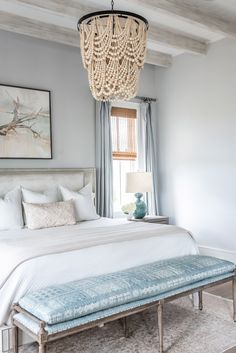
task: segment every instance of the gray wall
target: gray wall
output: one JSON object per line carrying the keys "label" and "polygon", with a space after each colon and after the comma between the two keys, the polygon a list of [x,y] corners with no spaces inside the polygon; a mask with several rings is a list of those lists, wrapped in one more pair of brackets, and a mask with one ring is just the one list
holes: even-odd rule
{"label": "gray wall", "polygon": [[[23,167],[33,168],[48,167],[92,167],[95,163],[95,108],[94,101],[90,93],[88,85],[87,74],[82,65],[79,49],[75,48],[2,31],[0,31],[0,46],[1,50],[0,61],[0,83],[52,90],[52,122],[53,144],[53,160],[0,160],[0,168]],[[145,95],[155,95],[155,68],[147,64],[141,75],[140,86],[140,94]]]}
{"label": "gray wall", "polygon": [[211,46],[208,55],[204,57],[185,55],[176,58],[172,68],[167,70],[156,69],[156,82],[159,101],[159,116],[158,121],[159,143],[160,201],[162,213],[171,216],[173,222],[191,230],[200,245],[232,251],[236,251],[236,42],[232,40],[224,40]]}

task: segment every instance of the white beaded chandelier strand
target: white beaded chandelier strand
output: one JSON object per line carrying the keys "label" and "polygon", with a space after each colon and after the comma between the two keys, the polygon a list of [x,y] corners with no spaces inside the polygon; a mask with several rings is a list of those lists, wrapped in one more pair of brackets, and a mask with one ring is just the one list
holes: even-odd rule
{"label": "white beaded chandelier strand", "polygon": [[147,26],[145,22],[138,18],[133,16],[121,16],[114,11],[114,0],[111,3],[113,12],[106,16],[93,16],[87,23],[82,22],[80,26],[80,40],[82,59],[84,66],[88,72],[89,85],[92,93],[95,99],[103,101],[122,100],[128,100],[136,96],[138,87],[139,74],[144,65],[146,51],[147,31]]}

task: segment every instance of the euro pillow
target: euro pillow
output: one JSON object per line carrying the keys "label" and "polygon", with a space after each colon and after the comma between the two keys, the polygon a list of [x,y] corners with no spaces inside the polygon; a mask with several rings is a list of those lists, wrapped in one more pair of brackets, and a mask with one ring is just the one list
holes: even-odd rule
{"label": "euro pillow", "polygon": [[38,204],[40,203],[27,203],[23,202],[24,209],[28,228],[31,229],[37,229],[53,227],[61,226],[66,225],[74,225],[76,222],[75,211],[73,201],[46,203]]}
{"label": "euro pillow", "polygon": [[0,230],[5,230],[18,229],[22,228],[24,224],[23,219],[22,211],[21,196],[21,192],[20,188],[17,188],[7,193],[3,199],[0,199]]}
{"label": "euro pillow", "polygon": [[22,189],[21,187],[23,200],[26,203],[44,203],[55,202],[59,201],[58,196],[57,188],[53,188],[45,191],[43,192],[37,192],[30,190],[26,189],[22,187]]}
{"label": "euro pillow", "polygon": [[97,214],[96,211],[94,204],[94,199],[92,191],[92,185],[88,184],[77,192],[75,191],[69,190],[69,189],[62,186],[60,186],[60,190],[64,201],[69,200],[73,200],[74,202],[76,216],[76,220],[79,221],[94,220],[100,218]]}

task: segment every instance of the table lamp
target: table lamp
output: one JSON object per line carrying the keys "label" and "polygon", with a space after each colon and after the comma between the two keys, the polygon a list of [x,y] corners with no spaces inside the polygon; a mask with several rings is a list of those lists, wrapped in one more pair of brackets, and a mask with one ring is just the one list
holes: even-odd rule
{"label": "table lamp", "polygon": [[152,190],[152,173],[148,172],[131,172],[126,174],[126,192],[129,193],[135,193],[135,196],[137,199],[135,203],[136,204],[136,208],[133,215],[135,219],[143,219],[147,212],[147,207],[145,203],[141,198],[143,197],[143,193],[146,192],[151,192]]}

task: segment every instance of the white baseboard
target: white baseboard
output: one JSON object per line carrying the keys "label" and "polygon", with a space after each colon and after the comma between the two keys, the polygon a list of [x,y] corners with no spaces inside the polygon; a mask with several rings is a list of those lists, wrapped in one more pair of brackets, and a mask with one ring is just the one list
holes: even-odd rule
{"label": "white baseboard", "polygon": [[[10,353],[12,350],[11,326],[3,325],[4,326],[0,326],[0,353]],[[34,340],[29,336],[25,333],[20,330],[19,335],[19,346],[34,342]]]}
{"label": "white baseboard", "polygon": [[10,352],[12,346],[11,341],[11,327],[6,325],[2,325],[4,326],[0,326],[0,353],[6,353]]}
{"label": "white baseboard", "polygon": [[205,255],[216,257],[233,262],[236,264],[236,252],[222,249],[209,247],[199,245],[200,254]]}

